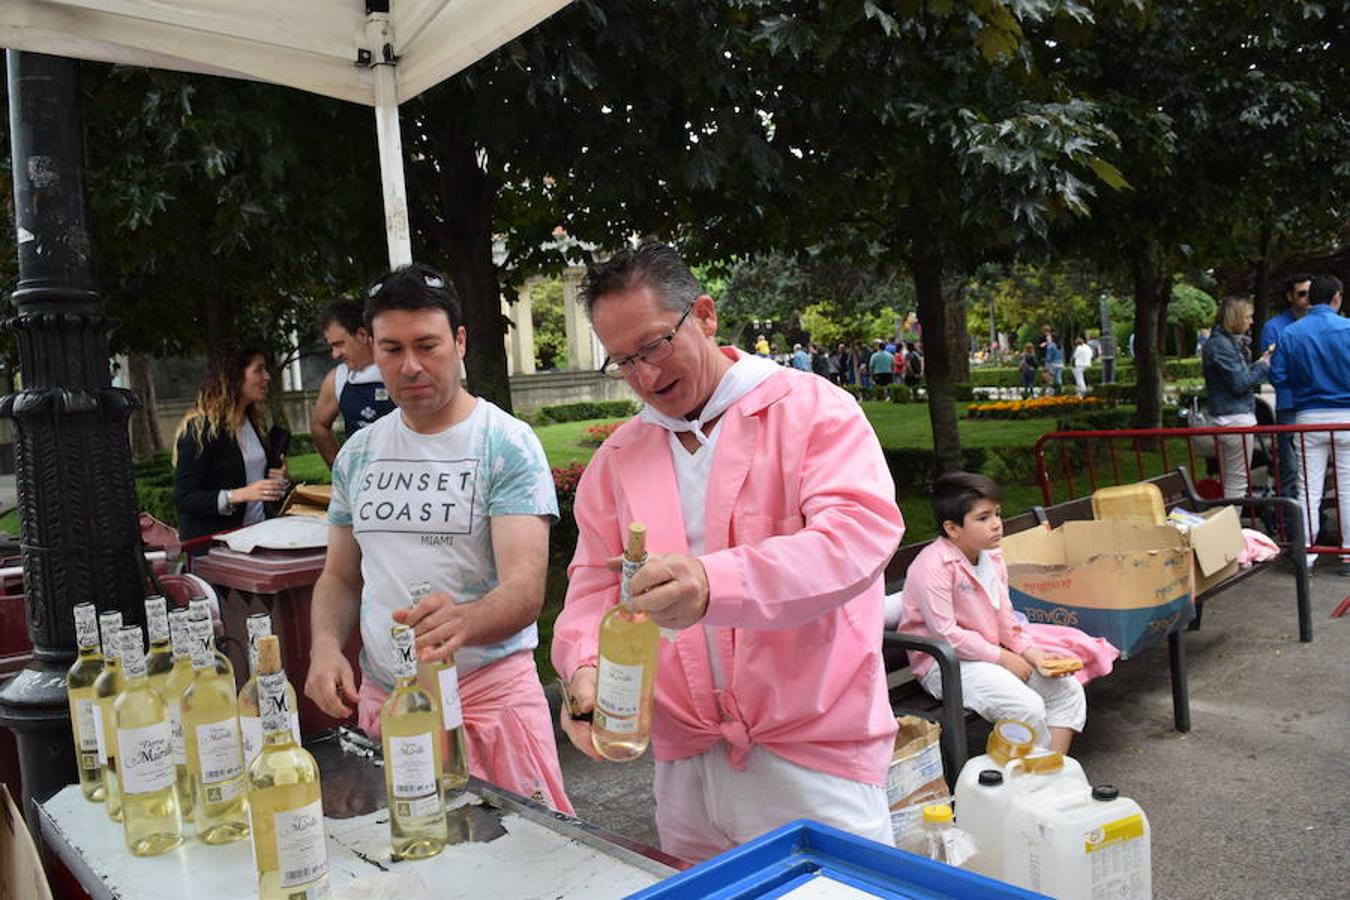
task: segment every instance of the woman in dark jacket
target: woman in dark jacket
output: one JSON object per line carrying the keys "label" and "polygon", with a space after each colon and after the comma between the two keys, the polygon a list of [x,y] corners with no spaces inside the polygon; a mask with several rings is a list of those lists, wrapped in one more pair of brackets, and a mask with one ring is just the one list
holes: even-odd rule
{"label": "woman in dark jacket", "polygon": [[[1229,297],[1221,301],[1216,324],[1202,347],[1202,362],[1207,394],[1207,411],[1214,424],[1221,427],[1256,426],[1254,394],[1257,388],[1268,376],[1271,351],[1268,347],[1256,362],[1251,361],[1249,332],[1253,321],[1253,306],[1243,298]],[[1251,435],[1237,434],[1218,438],[1218,445],[1224,497],[1244,497],[1248,492],[1249,470],[1254,443]]]}
{"label": "woman in dark jacket", "polygon": [[215,353],[204,382],[177,430],[174,449],[175,498],[179,516],[179,535],[183,541],[256,523],[269,515],[265,505],[281,501],[288,477],[284,456],[290,433],[280,428],[264,429],[263,410],[270,380],[264,352],[254,347],[229,347]]}

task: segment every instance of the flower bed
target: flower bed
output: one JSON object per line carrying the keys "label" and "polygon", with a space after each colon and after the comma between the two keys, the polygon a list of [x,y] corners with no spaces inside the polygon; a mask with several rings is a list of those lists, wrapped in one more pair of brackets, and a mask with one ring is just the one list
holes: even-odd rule
{"label": "flower bed", "polygon": [[1092,410],[1103,406],[1102,400],[1095,397],[1082,397],[1062,395],[1049,395],[1021,400],[1014,400],[985,403],[973,403],[967,406],[967,418],[1000,419],[1023,419],[1049,417]]}
{"label": "flower bed", "polygon": [[582,447],[598,447],[623,424],[623,421],[616,421],[587,427],[578,442]]}

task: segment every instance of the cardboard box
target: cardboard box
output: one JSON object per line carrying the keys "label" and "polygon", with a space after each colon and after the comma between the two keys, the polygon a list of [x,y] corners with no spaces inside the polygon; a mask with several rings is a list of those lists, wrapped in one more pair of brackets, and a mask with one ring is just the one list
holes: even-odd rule
{"label": "cardboard box", "polygon": [[39,854],[25,822],[6,785],[0,783],[0,819],[4,820],[0,832],[0,900],[52,900],[52,896]]}
{"label": "cardboard box", "polygon": [[915,716],[903,716],[896,719],[898,728],[892,760],[888,769],[887,786],[888,807],[892,809],[910,805],[919,799],[947,793],[940,747],[941,725]]}
{"label": "cardboard box", "polygon": [[1198,514],[1203,520],[1203,524],[1191,525],[1184,534],[1192,550],[1194,566],[1194,594],[1198,596],[1211,587],[1235,575],[1239,569],[1238,559],[1245,546],[1237,507],[1228,506],[1214,509]]}
{"label": "cardboard box", "polygon": [[1122,659],[1132,657],[1193,617],[1192,552],[1188,538],[1172,526],[1108,520],[1067,522],[1055,530],[1033,529],[1004,538],[1002,548],[1009,572],[1010,590],[1013,605],[1031,621],[1073,626],[1089,634],[1102,637],[1120,650]]}

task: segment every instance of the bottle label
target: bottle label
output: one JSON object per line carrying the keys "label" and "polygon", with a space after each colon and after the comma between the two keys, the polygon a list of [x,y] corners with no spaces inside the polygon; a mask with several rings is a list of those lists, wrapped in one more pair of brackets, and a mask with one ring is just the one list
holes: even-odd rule
{"label": "bottle label", "polygon": [[82,650],[89,649],[97,650],[100,646],[97,618],[97,614],[92,604],[85,603],[77,605],[74,609],[74,614],[77,642],[78,647]]}
{"label": "bottle label", "polygon": [[414,635],[411,628],[400,627],[393,630],[392,635],[395,653],[394,673],[396,678],[402,678],[415,677],[417,670],[417,658],[414,647]]}
{"label": "bottle label", "polygon": [[419,799],[438,792],[438,778],[435,766],[433,735],[429,732],[409,737],[389,736],[389,757],[385,763],[392,766],[392,782],[394,797],[400,799]]}
{"label": "bottle label", "polygon": [[620,665],[602,656],[599,661],[597,695],[595,709],[596,724],[601,728],[617,734],[637,733],[639,726],[638,718],[644,671],[643,665]]}
{"label": "bottle label", "polygon": [[189,614],[186,610],[176,609],[169,615],[173,659],[191,659],[191,653],[189,639]]}
{"label": "bottle label", "polygon": [[101,705],[96,701],[92,703],[91,713],[96,744],[97,762],[100,767],[107,766],[108,762],[106,735],[105,736]]}
{"label": "bottle label", "polygon": [[188,761],[181,717],[181,707],[177,704],[168,704],[168,717],[170,726],[173,757],[175,765],[187,766]]}
{"label": "bottle label", "polygon": [[120,659],[127,679],[137,678],[145,676],[147,671],[146,661],[140,628],[135,626],[123,628],[120,634]]}
{"label": "bottle label", "polygon": [[273,819],[277,853],[282,886],[287,888],[296,886],[321,878],[328,869],[321,800],[316,801],[298,809],[276,812]]}
{"label": "bottle label", "polygon": [[170,635],[167,614],[166,598],[157,595],[149,597],[145,600],[145,607],[149,639],[152,643],[169,641]]}
{"label": "bottle label", "polygon": [[439,670],[437,675],[443,725],[446,730],[462,727],[463,723],[463,715],[458,683],[456,666],[448,666]]}
{"label": "bottle label", "polygon": [[[82,754],[98,752],[98,739],[95,730],[99,721],[96,717],[97,703],[90,699],[77,699],[75,705],[79,744],[79,750]],[[91,767],[82,762],[82,767]]]}
{"label": "bottle label", "polygon": [[172,756],[171,737],[168,722],[162,721],[146,727],[131,729],[118,729],[118,756],[122,791],[126,794],[140,794],[154,792],[174,785],[176,778]]}
{"label": "bottle label", "polygon": [[239,722],[242,736],[243,748],[243,765],[246,770],[261,750],[263,742],[263,726],[261,718],[250,716],[239,716]]}
{"label": "bottle label", "polygon": [[199,618],[189,622],[189,642],[191,653],[192,665],[194,669],[205,669],[210,668],[214,665],[213,654],[214,650],[213,637],[213,627],[209,618],[203,619]]}
{"label": "bottle label", "polygon": [[113,612],[101,613],[98,618],[99,628],[102,640],[103,656],[107,659],[117,659],[119,655],[117,641],[117,636],[122,624],[121,612]]}
{"label": "bottle label", "polygon": [[620,603],[627,607],[631,604],[629,583],[632,578],[646,561],[645,554],[643,560],[633,561],[623,556],[620,583]]}
{"label": "bottle label", "polygon": [[206,803],[211,804],[226,803],[235,799],[242,795],[245,789],[245,782],[240,778],[202,785]]}
{"label": "bottle label", "polygon": [[214,783],[236,778],[242,771],[241,745],[237,718],[231,718],[196,726],[196,736],[199,762],[202,781],[206,783]]}
{"label": "bottle label", "polygon": [[395,814],[399,819],[422,818],[436,815],[440,809],[441,797],[434,793],[423,797],[412,799],[395,799]]}
{"label": "bottle label", "polygon": [[257,677],[257,691],[260,716],[258,722],[258,727],[262,733],[269,734],[284,730],[288,727],[291,713],[286,692],[286,678],[283,672],[262,674]]}
{"label": "bottle label", "polygon": [[272,635],[272,625],[270,617],[266,614],[254,614],[247,617],[246,624],[248,643],[249,672],[256,672],[258,664],[258,642],[261,636]]}

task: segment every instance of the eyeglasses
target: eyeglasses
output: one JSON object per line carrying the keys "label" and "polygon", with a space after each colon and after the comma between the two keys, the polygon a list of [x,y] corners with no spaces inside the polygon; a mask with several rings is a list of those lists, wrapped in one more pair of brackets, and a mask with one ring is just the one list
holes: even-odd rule
{"label": "eyeglasses", "polygon": [[636,370],[636,364],[639,360],[645,363],[654,364],[661,362],[670,357],[673,351],[673,340],[692,309],[694,304],[689,304],[670,331],[640,348],[634,353],[618,359],[607,358],[600,370],[607,378],[622,379],[631,376]]}
{"label": "eyeglasses", "polygon": [[1301,290],[1296,290],[1292,292],[1294,297],[1300,299],[1306,298],[1310,296],[1310,289],[1305,289]]}
{"label": "eyeglasses", "polygon": [[[443,277],[437,274],[429,272],[425,272],[420,275],[424,284],[427,288],[437,289],[445,287],[446,282]],[[371,285],[367,292],[367,296],[371,298],[375,297],[384,287],[386,282],[391,276],[385,276]],[[391,274],[401,274],[399,271]]]}

